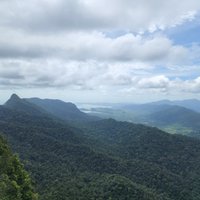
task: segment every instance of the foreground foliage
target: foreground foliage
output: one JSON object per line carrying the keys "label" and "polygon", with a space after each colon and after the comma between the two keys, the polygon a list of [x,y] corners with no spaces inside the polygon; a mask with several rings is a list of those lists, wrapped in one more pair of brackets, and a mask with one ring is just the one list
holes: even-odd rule
{"label": "foreground foliage", "polygon": [[24,170],[22,165],[17,157],[17,156],[12,155],[12,154],[6,143],[3,139],[4,138],[0,137],[0,199],[3,200],[38,200],[37,195],[34,191],[32,185],[31,180],[27,172]]}

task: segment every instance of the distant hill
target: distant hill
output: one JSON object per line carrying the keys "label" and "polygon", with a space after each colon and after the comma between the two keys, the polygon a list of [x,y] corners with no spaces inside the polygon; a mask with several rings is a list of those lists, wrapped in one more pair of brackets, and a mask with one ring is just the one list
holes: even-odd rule
{"label": "distant hill", "polygon": [[119,108],[126,110],[133,111],[133,112],[138,114],[139,115],[145,115],[153,113],[159,111],[166,109],[171,107],[171,105],[165,104],[153,104],[150,103],[146,104],[128,104],[124,105],[121,107]]}
{"label": "distant hill", "polygon": [[27,99],[24,99],[30,103],[35,105],[41,108],[47,112],[63,120],[68,121],[79,120],[83,121],[92,120],[97,120],[98,118],[94,116],[95,117],[90,116],[85,113],[80,111],[76,106],[76,105],[70,102],[65,102],[60,100],[48,99],[31,98]]}
{"label": "distant hill", "polygon": [[164,100],[151,103],[151,104],[156,105],[175,105],[187,108],[197,112],[200,112],[200,100],[194,99],[189,99],[187,100],[175,100],[177,101]]}
{"label": "distant hill", "polygon": [[200,100],[194,99],[188,99],[186,100],[174,100],[176,101],[164,100],[158,101],[142,104],[125,104],[118,107],[121,108],[125,108],[123,109],[133,110],[137,112],[137,111],[142,112],[143,109],[143,112],[154,112],[165,109],[165,108],[169,108],[171,106],[178,106],[186,108],[192,110],[196,112],[200,112]]}
{"label": "distant hill", "polygon": [[188,127],[195,129],[199,129],[200,131],[200,113],[196,112],[186,108],[178,106],[172,106],[167,109],[162,110],[157,112],[155,112],[149,116],[150,118],[151,119],[156,122],[157,125],[159,123],[163,125],[175,124],[179,124],[183,126]]}

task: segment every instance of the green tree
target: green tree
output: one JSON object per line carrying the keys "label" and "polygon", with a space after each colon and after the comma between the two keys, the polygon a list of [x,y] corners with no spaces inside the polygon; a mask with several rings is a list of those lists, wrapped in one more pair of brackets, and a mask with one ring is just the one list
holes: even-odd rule
{"label": "green tree", "polygon": [[0,136],[0,199],[3,200],[37,200],[38,196],[34,191],[31,180],[28,174],[24,169],[17,156],[13,155],[10,150],[4,139]]}

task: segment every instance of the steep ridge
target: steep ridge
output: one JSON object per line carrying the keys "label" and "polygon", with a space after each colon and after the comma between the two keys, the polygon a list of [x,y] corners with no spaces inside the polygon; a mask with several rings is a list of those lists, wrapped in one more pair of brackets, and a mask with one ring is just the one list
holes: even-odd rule
{"label": "steep ridge", "polygon": [[65,102],[60,100],[52,99],[44,99],[34,98],[30,98],[25,100],[43,109],[47,112],[51,114],[60,119],[67,121],[78,121],[76,120],[85,121],[97,120],[99,118],[95,117],[92,117],[83,112],[80,111],[76,106],[76,105],[70,102]]}
{"label": "steep ridge", "polygon": [[37,106],[33,104],[32,104],[25,100],[20,98],[20,97],[15,94],[12,94],[10,98],[4,105],[4,107],[17,111],[32,115],[36,115],[39,116],[44,115],[46,114],[45,110],[44,110]]}

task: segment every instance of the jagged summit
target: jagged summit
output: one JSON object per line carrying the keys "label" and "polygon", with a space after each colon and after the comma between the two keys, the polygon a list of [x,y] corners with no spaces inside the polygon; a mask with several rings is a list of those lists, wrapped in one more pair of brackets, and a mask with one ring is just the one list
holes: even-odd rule
{"label": "jagged summit", "polygon": [[12,94],[8,101],[4,104],[4,107],[16,111],[25,113],[30,115],[39,116],[43,115],[42,116],[54,118],[63,120],[72,121],[77,121],[75,120],[84,121],[90,121],[99,120],[99,118],[92,116],[87,115],[87,114],[82,112],[78,109],[76,105],[70,102],[66,102],[59,100],[55,99],[51,99],[27,98],[21,98],[16,94]]}
{"label": "jagged summit", "polygon": [[10,99],[3,105],[7,108],[18,111],[27,113],[28,114],[38,115],[42,115],[46,112],[37,106],[29,102],[24,99],[20,98],[17,94],[12,94],[10,98]]}
{"label": "jagged summit", "polygon": [[17,94],[13,93],[10,98],[11,99],[20,99],[20,98]]}
{"label": "jagged summit", "polygon": [[12,106],[10,107],[12,107],[22,100],[18,95],[14,93],[14,94],[11,95],[11,96],[4,105],[8,107]]}

